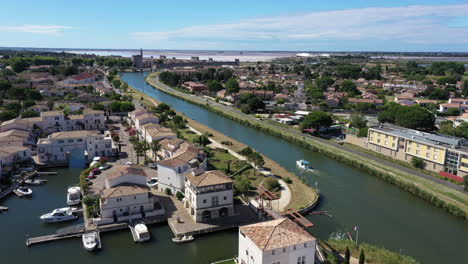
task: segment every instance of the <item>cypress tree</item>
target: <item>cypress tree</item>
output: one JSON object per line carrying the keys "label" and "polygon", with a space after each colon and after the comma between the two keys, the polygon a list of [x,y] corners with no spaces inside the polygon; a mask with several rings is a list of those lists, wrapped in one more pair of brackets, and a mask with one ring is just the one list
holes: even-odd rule
{"label": "cypress tree", "polygon": [[345,256],[345,262],[343,263],[348,264],[350,263],[350,252],[349,247],[346,247]]}
{"label": "cypress tree", "polygon": [[359,259],[359,264],[364,264],[365,262],[365,255],[363,250],[361,248]]}

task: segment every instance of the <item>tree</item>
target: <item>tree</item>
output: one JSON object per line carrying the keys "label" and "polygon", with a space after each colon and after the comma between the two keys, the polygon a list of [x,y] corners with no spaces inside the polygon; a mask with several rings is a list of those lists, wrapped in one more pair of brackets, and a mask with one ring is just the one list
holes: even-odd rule
{"label": "tree", "polygon": [[309,113],[304,119],[304,120],[301,124],[301,130],[308,129],[315,129],[317,134],[320,127],[329,127],[333,122],[333,121],[330,114],[320,111],[314,111],[316,112]]}
{"label": "tree", "polygon": [[317,87],[323,91],[324,91],[329,87],[334,84],[335,81],[334,81],[332,77],[328,76],[323,76],[322,78],[316,79],[316,83]]}
{"label": "tree", "polygon": [[360,94],[359,90],[357,90],[357,86],[356,85],[353,81],[349,80],[344,80],[341,85],[341,92],[346,92],[350,95],[356,95]]}
{"label": "tree", "polygon": [[425,166],[425,162],[420,158],[416,157],[412,157],[411,162],[412,165],[416,168],[418,168],[423,169]]}
{"label": "tree", "polygon": [[364,251],[365,250],[361,249],[359,259],[359,264],[364,264],[365,262],[365,256]]}
{"label": "tree", "polygon": [[16,102],[11,102],[13,103],[10,103],[4,106],[5,109],[16,113],[16,115],[20,115],[19,114],[22,108],[22,105],[21,104]]}
{"label": "tree", "polygon": [[360,129],[366,127],[367,125],[367,120],[361,115],[352,115],[350,125],[352,127]]}
{"label": "tree", "polygon": [[134,110],[135,110],[135,109],[134,105],[130,102],[121,102],[120,105],[120,112],[130,112]]}
{"label": "tree", "polygon": [[388,122],[400,126],[408,128],[415,129],[422,128],[431,129],[434,127],[435,117],[433,114],[426,109],[419,106],[420,105],[406,106],[402,106],[393,102],[391,102],[385,105],[385,110],[379,113],[378,120],[382,123]]}
{"label": "tree", "polygon": [[25,90],[25,92],[26,98],[39,101],[42,100],[42,95],[38,90],[32,89],[29,89]]}
{"label": "tree", "polygon": [[447,114],[451,116],[459,116],[460,114],[460,110],[456,108],[450,108],[447,110]]}
{"label": "tree", "polygon": [[14,87],[9,90],[9,92],[10,96],[18,100],[18,101],[20,104],[22,99],[23,101],[26,97],[26,89],[24,88],[18,87]]}
{"label": "tree", "polygon": [[25,111],[21,114],[22,119],[23,118],[36,117],[38,117],[41,115],[37,112],[32,110],[27,110]]}
{"label": "tree", "polygon": [[277,179],[269,177],[269,178],[266,179],[263,185],[264,185],[266,189],[273,192],[275,191],[279,191],[281,189],[281,185]]}
{"label": "tree", "polygon": [[121,81],[117,79],[116,79],[112,81],[112,85],[113,84],[115,88],[120,88],[121,84]]}
{"label": "tree", "polygon": [[254,163],[255,167],[261,167],[263,166],[265,162],[262,155],[256,152],[252,152],[247,156],[247,160],[252,163]]}
{"label": "tree", "polygon": [[173,117],[172,121],[175,127],[179,129],[185,128],[186,126],[185,122],[182,116],[178,115],[177,115]]}
{"label": "tree", "polygon": [[54,108],[54,101],[50,100],[47,102],[47,104],[49,111],[52,111]]}
{"label": "tree", "polygon": [[12,87],[10,82],[7,80],[0,79],[0,90],[2,93],[2,97],[4,97],[5,96],[5,92],[9,90]]}
{"label": "tree", "polygon": [[105,110],[105,106],[104,105],[100,103],[95,103],[97,104],[93,104],[92,109],[95,110]]}
{"label": "tree", "polygon": [[161,144],[157,141],[152,141],[150,144],[150,148],[152,152],[154,157],[155,157],[156,160],[158,156],[157,154],[160,150],[161,148]]}
{"label": "tree", "polygon": [[11,61],[10,65],[15,72],[18,73],[22,72],[27,69],[30,65],[24,58],[14,57],[16,58],[11,59]]}
{"label": "tree", "polygon": [[36,102],[33,100],[28,100],[30,99],[26,100],[23,102],[23,107],[26,108],[36,105]]}
{"label": "tree", "polygon": [[462,95],[466,97],[467,95],[468,97],[468,80],[465,80],[463,83],[462,91]]}
{"label": "tree", "polygon": [[200,135],[198,138],[198,142],[201,146],[205,146],[209,144],[210,142],[209,138],[205,135]]}
{"label": "tree", "polygon": [[164,103],[161,103],[159,104],[154,108],[153,109],[154,112],[160,114],[170,109],[170,106]]}
{"label": "tree", "polygon": [[222,84],[220,82],[216,80],[211,80],[207,82],[207,86],[209,91],[216,92],[222,90],[223,88]]}
{"label": "tree", "polygon": [[17,117],[18,116],[15,112],[9,111],[3,111],[1,112],[0,113],[0,121],[5,121],[10,120]]}
{"label": "tree", "polygon": [[349,247],[346,247],[345,256],[345,262],[343,263],[347,264],[350,264],[350,252]]}
{"label": "tree", "polygon": [[183,201],[181,200],[185,197],[183,193],[179,191],[177,191],[176,196],[176,197],[179,201]]}
{"label": "tree", "polygon": [[235,78],[230,78],[226,83],[225,85],[226,89],[226,94],[230,94],[239,92],[240,88],[239,89],[239,84]]}
{"label": "tree", "polygon": [[245,177],[239,176],[235,178],[234,183],[234,188],[239,192],[242,194],[246,194],[252,187],[251,185],[251,181],[247,178]]}

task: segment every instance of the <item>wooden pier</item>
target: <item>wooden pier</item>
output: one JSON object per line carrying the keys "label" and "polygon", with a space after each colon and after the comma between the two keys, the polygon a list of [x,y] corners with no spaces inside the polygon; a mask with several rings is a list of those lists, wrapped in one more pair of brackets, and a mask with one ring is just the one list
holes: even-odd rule
{"label": "wooden pier", "polygon": [[43,236],[31,238],[28,238],[26,241],[26,245],[28,246],[40,243],[43,243],[58,240],[70,238],[81,237],[82,235],[81,233],[77,233],[75,234],[68,235],[64,235],[56,234]]}
{"label": "wooden pier", "polygon": [[286,211],[288,215],[292,217],[294,221],[298,222],[305,227],[312,227],[315,225],[312,223],[303,216],[300,213],[293,209],[287,209]]}

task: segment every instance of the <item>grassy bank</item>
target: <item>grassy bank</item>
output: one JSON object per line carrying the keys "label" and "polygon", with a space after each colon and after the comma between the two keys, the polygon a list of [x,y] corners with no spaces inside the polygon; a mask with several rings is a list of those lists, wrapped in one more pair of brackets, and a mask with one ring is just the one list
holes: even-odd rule
{"label": "grassy bank", "polygon": [[364,243],[360,243],[358,248],[354,242],[350,240],[340,239],[333,239],[322,242],[321,244],[327,251],[327,258],[330,263],[345,263],[343,258],[347,247],[349,248],[351,257],[355,258],[356,260],[359,259],[360,250],[363,250],[365,255],[365,263],[374,264],[415,264],[419,263],[414,259],[408,256],[403,255],[372,245]]}
{"label": "grassy bank", "polygon": [[310,139],[290,132],[286,132],[273,125],[257,120],[247,119],[239,113],[229,111],[217,105],[211,106],[192,96],[184,96],[172,91],[160,87],[154,81],[155,74],[149,74],[145,80],[154,87],[179,98],[198,105],[206,109],[236,121],[244,125],[252,127],[265,133],[279,137],[294,143],[300,146],[305,147],[334,159],[364,170],[417,196],[425,200],[438,207],[443,208],[452,214],[456,216],[468,219],[468,194],[457,191],[447,187],[387,165],[377,161],[364,158],[356,155],[351,152],[323,142],[317,139]]}
{"label": "grassy bank", "polygon": [[[293,208],[297,210],[304,208],[316,202],[320,198],[315,189],[307,185],[295,174],[288,171],[271,159],[262,154],[265,162],[264,167],[269,168],[273,174],[277,175],[283,178],[288,177],[293,181],[288,186],[291,190],[291,200],[287,207],[288,208]],[[225,142],[230,142],[229,148],[234,151],[237,152],[248,146],[196,121],[189,118],[182,113],[178,112],[178,114],[183,116],[187,121],[187,125],[202,133],[210,134],[210,138],[220,143]],[[149,109],[149,108],[161,102],[141,92],[130,86],[127,93],[131,95]],[[252,176],[252,170],[248,170],[241,172],[241,175],[248,177],[252,180],[252,184],[260,183],[263,177],[264,176],[256,175]],[[192,134],[187,131],[182,131],[182,135],[188,139],[189,141],[194,139],[196,135]]]}

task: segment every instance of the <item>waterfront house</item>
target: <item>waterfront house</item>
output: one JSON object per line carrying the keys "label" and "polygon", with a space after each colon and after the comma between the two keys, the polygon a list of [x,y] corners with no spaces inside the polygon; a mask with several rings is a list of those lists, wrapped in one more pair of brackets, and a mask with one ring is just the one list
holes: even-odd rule
{"label": "waterfront house", "polygon": [[178,191],[184,193],[185,183],[185,173],[193,169],[199,169],[206,170],[207,166],[207,156],[202,149],[192,146],[189,144],[183,144],[178,152],[174,155],[167,159],[158,161],[158,190],[162,191],[162,192],[168,189],[174,194]]}
{"label": "waterfront house", "polygon": [[25,161],[29,160],[31,157],[31,151],[29,148],[20,146],[5,146],[0,148],[0,167],[4,168],[5,167],[10,165],[16,162]]}
{"label": "waterfront house", "polygon": [[13,119],[6,121],[4,121],[0,126],[0,132],[3,132],[15,129],[16,130],[29,131],[32,129],[31,128],[28,122],[20,118],[15,118],[17,119]]}
{"label": "waterfront house", "polygon": [[63,162],[68,160],[71,154],[75,153],[79,153],[84,156],[89,160],[95,157],[110,156],[112,149],[112,140],[110,136],[106,134],[102,134],[97,131],[80,130],[82,131],[66,131],[54,133],[48,137],[39,139],[37,144],[39,161],[43,163],[50,162]]}
{"label": "waterfront house", "polygon": [[238,260],[238,264],[248,264],[252,263],[261,264],[297,264],[314,264],[315,260],[315,255],[316,239],[305,230],[288,218],[282,218],[264,222],[239,227]]}
{"label": "waterfront house", "polygon": [[194,169],[191,171],[184,174],[185,178],[185,192],[184,205],[195,222],[205,222],[213,219],[234,215],[233,198],[233,181],[225,174],[221,171],[217,170],[210,171],[206,171],[198,169]]}
{"label": "waterfront house", "polygon": [[0,132],[0,147],[11,146],[15,146],[20,147],[24,146],[27,142],[31,134],[27,131],[13,129],[8,131],[2,132]]}
{"label": "waterfront house", "polygon": [[152,194],[150,190],[146,185],[146,174],[141,168],[134,166],[121,166],[113,169],[112,173],[108,173],[106,177],[106,188],[101,191],[101,196],[99,201],[100,205],[100,217],[93,219],[93,222],[98,225],[120,222],[126,222],[143,218],[164,215],[165,211],[158,197]]}

